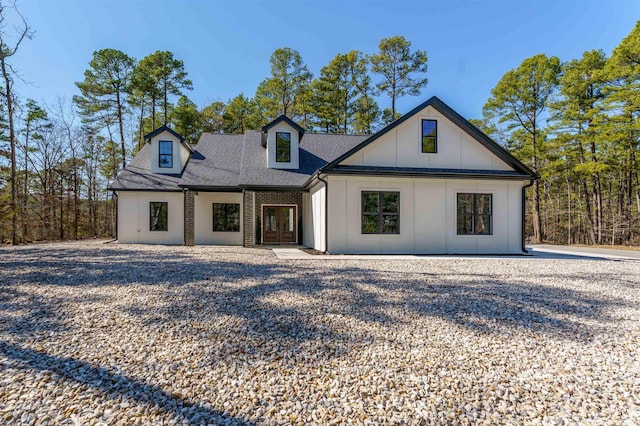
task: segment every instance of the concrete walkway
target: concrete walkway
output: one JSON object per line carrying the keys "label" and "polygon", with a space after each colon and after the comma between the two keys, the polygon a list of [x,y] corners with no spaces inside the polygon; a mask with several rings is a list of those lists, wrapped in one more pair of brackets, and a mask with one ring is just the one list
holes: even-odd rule
{"label": "concrete walkway", "polygon": [[541,254],[552,254],[583,257],[584,256],[594,258],[633,260],[640,260],[640,251],[597,247],[586,247],[559,245],[538,244],[527,246],[527,247],[534,255]]}
{"label": "concrete walkway", "polygon": [[472,258],[495,259],[530,259],[534,258],[547,259],[592,259],[615,260],[640,260],[640,251],[596,248],[553,245],[532,245],[527,247],[530,255],[413,255],[313,255],[297,248],[272,247],[273,251],[279,259],[286,260],[375,260],[406,260],[429,259],[468,259]]}

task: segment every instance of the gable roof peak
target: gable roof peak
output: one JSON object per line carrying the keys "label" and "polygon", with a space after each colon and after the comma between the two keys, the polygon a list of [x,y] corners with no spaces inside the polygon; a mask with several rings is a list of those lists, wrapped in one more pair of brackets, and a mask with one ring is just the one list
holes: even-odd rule
{"label": "gable roof peak", "polygon": [[144,136],[144,141],[148,141],[152,138],[160,134],[165,131],[169,132],[171,134],[182,142],[183,141],[185,141],[185,138],[181,135],[170,128],[167,124],[163,124],[163,125],[154,130],[148,134]]}
{"label": "gable roof peak", "polygon": [[301,139],[305,131],[301,126],[296,123],[290,118],[283,114],[278,117],[269,123],[262,127],[262,132],[267,132],[268,130],[281,122],[284,122],[295,129],[299,134],[299,136]]}
{"label": "gable roof peak", "polygon": [[395,128],[428,107],[432,107],[452,122],[495,155],[517,171],[525,175],[529,175],[533,179],[539,178],[533,171],[517,159],[504,148],[459,114],[436,96],[431,97],[374,134],[355,147],[329,163],[320,170],[323,171],[328,171],[338,166],[339,163]]}
{"label": "gable roof peak", "polygon": [[176,132],[165,124],[146,135],[144,137],[145,142],[149,143],[152,138],[166,131],[178,139],[181,144],[190,152],[193,152],[193,149],[183,136]]}

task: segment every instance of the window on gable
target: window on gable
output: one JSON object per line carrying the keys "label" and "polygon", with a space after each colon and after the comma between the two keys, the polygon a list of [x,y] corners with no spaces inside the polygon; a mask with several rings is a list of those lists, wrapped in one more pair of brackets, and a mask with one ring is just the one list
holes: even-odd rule
{"label": "window on gable", "polygon": [[276,132],[276,162],[287,163],[291,161],[291,133],[285,132]]}
{"label": "window on gable", "polygon": [[399,234],[399,204],[400,192],[370,191],[362,191],[361,196],[361,209],[362,213],[361,232],[364,234]]}
{"label": "window on gable", "polygon": [[457,193],[457,235],[492,235],[492,194]]}
{"label": "window on gable", "polygon": [[422,153],[437,153],[437,120],[423,119],[422,122]]}
{"label": "window on gable", "polygon": [[159,168],[173,168],[173,141],[159,141]]}
{"label": "window on gable", "polygon": [[150,202],[150,231],[168,231],[168,202]]}
{"label": "window on gable", "polygon": [[236,203],[213,203],[213,232],[240,232],[240,204]]}

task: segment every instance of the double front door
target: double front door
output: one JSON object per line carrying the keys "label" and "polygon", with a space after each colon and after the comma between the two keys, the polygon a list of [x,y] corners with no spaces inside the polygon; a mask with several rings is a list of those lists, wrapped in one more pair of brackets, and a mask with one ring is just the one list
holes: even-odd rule
{"label": "double front door", "polygon": [[263,244],[276,243],[296,243],[296,206],[263,206]]}

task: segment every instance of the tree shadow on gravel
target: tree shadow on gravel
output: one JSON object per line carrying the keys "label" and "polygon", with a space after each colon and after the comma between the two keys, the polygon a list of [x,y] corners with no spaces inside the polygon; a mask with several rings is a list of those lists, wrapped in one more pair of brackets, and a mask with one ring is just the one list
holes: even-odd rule
{"label": "tree shadow on gravel", "polygon": [[0,340],[0,356],[14,361],[13,367],[24,370],[49,371],[65,381],[78,383],[101,391],[111,399],[130,399],[139,404],[160,405],[161,410],[172,415],[175,419],[188,424],[215,424],[252,425],[248,421],[230,416],[220,411],[208,408],[199,403],[190,401],[178,395],[168,393],[158,386],[151,385],[126,376],[107,368],[94,366],[86,362],[69,357],[58,357]]}
{"label": "tree shadow on gravel", "polygon": [[[314,356],[319,365],[385,339],[393,344],[395,332],[401,328],[427,334],[423,320],[433,318],[478,334],[509,336],[522,332],[557,339],[587,342],[599,333],[612,332],[618,325],[609,312],[633,305],[627,300],[607,294],[580,291],[551,283],[571,280],[572,284],[597,281],[604,288],[619,279],[618,274],[599,273],[571,274],[536,274],[533,268],[528,276],[491,274],[475,267],[469,274],[453,262],[433,273],[421,267],[428,259],[398,264],[392,262],[370,266],[365,262],[280,262],[270,251],[239,249],[186,249],[178,247],[173,251],[138,250],[120,246],[90,250],[74,247],[48,248],[41,246],[16,252],[5,251],[0,261],[0,335],[17,342],[41,338],[54,346],[58,336],[75,331],[66,319],[78,306],[91,301],[98,324],[102,307],[108,311],[109,323],[104,325],[109,333],[118,333],[116,324],[126,318],[155,339],[171,336],[166,345],[201,341],[196,350],[199,368],[214,369],[222,364],[253,365],[250,361],[285,361],[295,364],[300,357]],[[130,396],[140,404],[152,399],[181,420],[197,424],[201,418],[211,422],[248,424],[243,420],[234,418],[131,377],[69,357],[58,357],[0,340],[0,355],[14,361],[20,369],[49,370],[66,380],[72,380],[117,396]],[[132,302],[141,292],[159,302],[148,306]],[[638,282],[629,275],[618,285],[632,286]],[[92,336],[89,325],[82,336]],[[409,270],[398,270],[401,264]]]}

